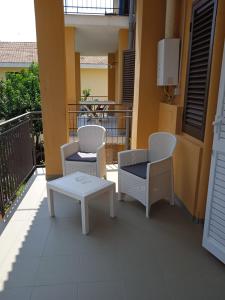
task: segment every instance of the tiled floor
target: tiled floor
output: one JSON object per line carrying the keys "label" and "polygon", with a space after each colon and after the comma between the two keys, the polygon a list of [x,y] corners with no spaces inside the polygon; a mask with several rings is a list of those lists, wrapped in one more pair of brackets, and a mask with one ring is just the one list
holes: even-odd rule
{"label": "tiled floor", "polygon": [[[56,217],[51,219],[48,215],[45,182],[45,175],[40,171],[31,181],[31,185],[10,221],[5,227],[0,238],[0,299],[33,300],[73,300],[153,300],[168,299],[188,300],[201,299],[225,300],[225,266],[201,247],[202,231],[202,226],[193,224],[190,218],[179,207],[171,207],[165,202],[156,204],[151,208],[151,219],[145,219],[145,209],[138,203],[130,200],[118,203],[117,219],[109,219],[108,202],[104,197],[92,202],[90,206],[90,219],[91,231],[88,236],[82,236],[81,228],[80,205],[69,198],[58,196],[55,202]],[[109,178],[116,180],[116,173],[112,169],[108,174]]]}

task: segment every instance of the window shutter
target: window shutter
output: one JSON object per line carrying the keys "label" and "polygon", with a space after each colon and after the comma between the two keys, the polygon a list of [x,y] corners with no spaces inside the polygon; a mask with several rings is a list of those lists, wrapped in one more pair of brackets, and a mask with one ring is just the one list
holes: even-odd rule
{"label": "window shutter", "polygon": [[129,103],[133,103],[134,89],[134,84],[135,64],[135,50],[125,50],[123,53],[123,102]]}
{"label": "window shutter", "polygon": [[187,78],[185,97],[183,121],[183,131],[191,135],[192,136],[202,140],[204,139],[205,124],[207,109],[208,95],[208,91],[210,75],[211,60],[216,16],[217,0],[200,0],[193,5],[190,42],[189,55]]}

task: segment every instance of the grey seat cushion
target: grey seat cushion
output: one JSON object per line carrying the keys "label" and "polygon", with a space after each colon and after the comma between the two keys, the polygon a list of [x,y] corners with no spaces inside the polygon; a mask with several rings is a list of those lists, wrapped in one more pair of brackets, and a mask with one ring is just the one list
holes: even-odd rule
{"label": "grey seat cushion", "polygon": [[125,166],[121,167],[121,169],[125,171],[133,174],[144,179],[146,179],[147,175],[147,164],[150,162],[146,161],[148,162],[144,162],[136,164]]}
{"label": "grey seat cushion", "polygon": [[66,158],[67,161],[71,161],[88,162],[96,162],[96,153],[77,152],[75,153],[74,153]]}

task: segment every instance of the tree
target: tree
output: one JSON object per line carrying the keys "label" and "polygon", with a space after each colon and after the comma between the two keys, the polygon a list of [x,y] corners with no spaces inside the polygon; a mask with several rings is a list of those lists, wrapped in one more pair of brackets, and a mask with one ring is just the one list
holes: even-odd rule
{"label": "tree", "polygon": [[32,63],[29,69],[25,69],[20,72],[6,73],[6,80],[0,81],[0,119],[4,119],[6,120],[17,116],[29,111],[41,110],[40,101],[40,95],[39,72],[39,68],[37,64]]}
{"label": "tree", "polygon": [[[8,120],[12,118],[23,114],[27,112],[37,111],[41,111],[40,98],[39,68],[38,64],[32,63],[29,69],[24,69],[19,72],[14,72],[6,73],[6,79],[0,81],[0,119]],[[43,152],[43,145],[40,141],[40,137],[43,131],[42,126],[41,120],[32,120],[32,129],[34,137],[36,150],[36,157],[38,161],[39,154]]]}

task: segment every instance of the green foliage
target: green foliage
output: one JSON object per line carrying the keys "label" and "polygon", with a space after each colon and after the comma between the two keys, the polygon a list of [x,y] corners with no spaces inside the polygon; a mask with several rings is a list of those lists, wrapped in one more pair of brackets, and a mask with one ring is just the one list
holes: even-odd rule
{"label": "green foliage", "polygon": [[82,96],[82,101],[88,100],[86,99],[90,96],[91,92],[91,89],[87,88],[89,89],[83,89],[82,92],[83,98]]}
{"label": "green foliage", "polygon": [[20,72],[16,73],[6,73],[6,80],[0,81],[0,119],[9,119],[22,114],[29,111],[41,110],[40,103],[40,93],[39,74],[39,70],[38,65],[33,63],[29,68]]}
{"label": "green foliage", "polygon": [[[6,79],[0,81],[0,120],[2,119],[7,120],[12,118],[23,114],[27,112],[37,111],[41,111],[40,98],[39,68],[37,64],[32,63],[29,69],[25,69],[20,72],[14,72],[6,73]],[[34,139],[36,151],[36,157],[39,163],[38,157],[38,153],[43,152],[43,145],[40,140],[43,132],[41,120],[32,120],[32,132],[34,136]]]}

